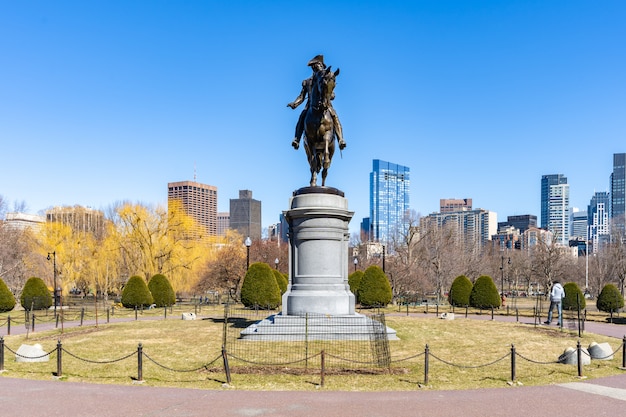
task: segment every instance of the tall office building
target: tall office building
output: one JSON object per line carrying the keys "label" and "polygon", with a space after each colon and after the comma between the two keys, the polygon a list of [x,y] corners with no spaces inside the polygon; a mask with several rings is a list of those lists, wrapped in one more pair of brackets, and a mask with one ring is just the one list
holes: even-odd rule
{"label": "tall office building", "polygon": [[261,239],[262,228],[261,223],[261,202],[252,198],[252,191],[248,190],[239,190],[239,199],[230,199],[230,228],[236,230],[245,237],[249,237],[254,240]]}
{"label": "tall office building", "polygon": [[54,207],[46,211],[46,222],[57,222],[71,227],[75,232],[90,233],[94,235],[98,239],[104,236],[105,228],[105,217],[102,211],[76,205],[77,206]]}
{"label": "tall office building", "polygon": [[472,211],[472,198],[468,199],[440,199],[440,213],[445,213],[461,211]]}
{"label": "tall office building", "polygon": [[410,184],[410,169],[407,167],[376,159],[373,162],[373,169],[370,175],[370,239],[384,243],[389,243],[395,234],[408,227],[405,221],[409,208]]}
{"label": "tall office building", "polygon": [[498,222],[498,230],[504,229],[509,226],[513,227],[519,230],[520,234],[523,233],[530,228],[537,228],[537,215],[532,215],[527,214],[525,215],[519,215],[507,216],[507,222]]}
{"label": "tall office building", "polygon": [[228,212],[218,212],[217,215],[217,235],[220,236],[226,236],[226,233],[229,228],[230,224],[230,213]]}
{"label": "tall office building", "polygon": [[192,236],[196,238],[217,235],[217,187],[200,183],[193,181],[168,182],[168,210],[170,210],[176,202],[181,203],[184,212],[195,221],[195,229]]}
{"label": "tall office building", "polygon": [[570,239],[575,239],[586,240],[587,237],[588,215],[587,211],[582,211],[577,208],[572,207],[570,217]]}
{"label": "tall office building", "polygon": [[567,183],[567,178],[561,174],[547,175],[542,176],[541,185],[541,224],[543,229],[547,229],[554,234],[558,243],[564,246],[568,246],[569,242],[569,186]]}
{"label": "tall office building", "polygon": [[587,221],[590,226],[594,224],[593,220],[595,213],[597,213],[599,207],[599,203],[603,205],[603,210],[605,210],[608,216],[611,199],[610,201],[610,194],[607,192],[595,192],[591,199],[587,209],[588,220]]}
{"label": "tall office building", "polygon": [[624,231],[626,221],[625,217],[626,199],[626,171],[625,167],[626,163],[626,153],[617,153],[613,155],[613,171],[610,177],[610,196],[611,200],[610,204],[609,215],[614,227],[618,228],[618,230]]}

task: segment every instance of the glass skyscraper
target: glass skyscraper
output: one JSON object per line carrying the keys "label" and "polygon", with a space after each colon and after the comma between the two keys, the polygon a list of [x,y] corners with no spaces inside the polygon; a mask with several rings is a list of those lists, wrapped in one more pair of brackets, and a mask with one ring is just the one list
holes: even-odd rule
{"label": "glass skyscraper", "polygon": [[626,153],[617,153],[613,155],[613,171],[610,177],[610,184],[611,200],[609,214],[615,227],[623,231],[626,223],[625,215],[626,201],[626,171],[625,167],[626,163]]}
{"label": "glass skyscraper", "polygon": [[409,209],[410,197],[410,169],[404,166],[376,159],[375,158],[370,176],[370,239],[386,244],[390,242],[395,234],[407,227],[405,219]]}

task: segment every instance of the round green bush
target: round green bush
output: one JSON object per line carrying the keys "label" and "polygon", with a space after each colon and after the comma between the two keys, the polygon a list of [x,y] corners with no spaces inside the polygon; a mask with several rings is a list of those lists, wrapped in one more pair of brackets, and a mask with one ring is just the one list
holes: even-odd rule
{"label": "round green bush", "polygon": [[459,275],[453,282],[451,286],[448,298],[449,303],[454,306],[468,306],[471,292],[473,287],[473,285],[469,279],[464,275]]}
{"label": "round green bush", "polygon": [[285,293],[287,291],[288,285],[288,278],[285,273],[284,275],[276,269],[273,270],[273,271],[277,284],[279,287],[281,295]]}
{"label": "round green bush", "polygon": [[364,274],[364,272],[359,270],[352,272],[348,277],[348,282],[350,289],[350,290],[355,296],[356,301],[359,302],[358,293],[359,286]]}
{"label": "round green bush", "polygon": [[281,303],[281,292],[272,269],[265,263],[260,262],[251,264],[245,276],[241,290],[241,300],[245,307],[251,307],[257,306],[261,307],[267,307],[272,309],[278,307]]}
{"label": "round green bush", "polygon": [[[564,310],[583,311],[586,307],[586,301],[583,294],[581,290],[576,283],[572,282],[568,282],[563,286],[565,293],[565,297],[562,301],[562,309]],[[576,301],[578,296],[578,302]]]}
{"label": "round green bush", "polygon": [[168,278],[161,274],[157,274],[152,277],[148,283],[148,288],[153,298],[153,303],[158,307],[162,307],[171,306],[176,303],[176,298],[175,293]]}
{"label": "round green bush", "polygon": [[52,294],[42,279],[37,277],[30,277],[24,285],[20,298],[20,302],[23,308],[27,310],[33,309],[35,310],[48,309],[53,303]]}
{"label": "round green bush", "polygon": [[487,276],[480,276],[475,282],[471,291],[469,301],[470,306],[481,309],[488,309],[500,307],[501,303],[500,295],[491,277]]}
{"label": "round green bush", "polygon": [[153,303],[153,298],[143,278],[139,276],[131,276],[127,282],[122,292],[121,302],[124,307],[129,308],[148,306]]}
{"label": "round green bush", "polygon": [[621,308],[624,307],[624,299],[620,292],[616,286],[612,284],[607,284],[602,288],[601,292],[598,297],[596,305],[598,310],[609,313],[616,312]]}
{"label": "round green bush", "polygon": [[16,302],[15,298],[13,294],[2,279],[0,279],[0,312],[7,312],[12,310],[15,306]]}
{"label": "round green bush", "polygon": [[387,277],[380,267],[374,265],[367,268],[362,278],[358,288],[358,293],[360,304],[365,307],[385,306],[391,302],[392,296],[392,290]]}

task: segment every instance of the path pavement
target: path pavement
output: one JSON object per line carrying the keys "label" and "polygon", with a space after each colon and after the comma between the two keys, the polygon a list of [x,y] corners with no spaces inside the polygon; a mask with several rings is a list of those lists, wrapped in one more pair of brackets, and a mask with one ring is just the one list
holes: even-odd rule
{"label": "path pavement", "polygon": [[[298,417],[324,416],[329,417],[427,416],[431,417],[452,416],[476,417],[585,416],[626,416],[626,371],[623,375],[548,386],[530,387],[519,386],[502,388],[455,391],[438,391],[420,390],[408,392],[353,392],[321,391],[313,392],[206,390],[89,384],[55,381],[39,381],[11,378],[6,375],[0,378],[0,415],[4,417],[32,416],[41,417],[61,416],[66,417],[108,417],[117,416],[184,417],[198,416],[255,417],[279,416]],[[602,334],[622,339],[626,333],[626,326],[611,324],[587,322],[586,332]],[[516,317],[496,316],[495,320],[514,321]],[[490,314],[472,318],[491,320]],[[532,325],[532,319],[525,318],[519,321]]]}

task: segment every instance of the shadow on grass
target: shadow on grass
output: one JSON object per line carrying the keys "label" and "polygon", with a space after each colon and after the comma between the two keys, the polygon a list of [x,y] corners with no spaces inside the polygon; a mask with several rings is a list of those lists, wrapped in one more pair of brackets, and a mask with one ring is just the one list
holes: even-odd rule
{"label": "shadow on grass", "polygon": [[[228,323],[231,327],[240,329],[244,329],[253,324],[257,323],[260,319],[256,320],[252,320],[244,318],[229,318]],[[224,318],[209,318],[204,320],[210,320],[215,323],[224,324]]]}

